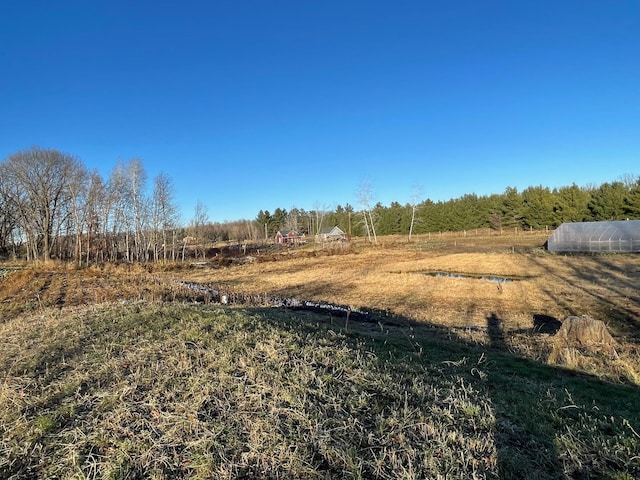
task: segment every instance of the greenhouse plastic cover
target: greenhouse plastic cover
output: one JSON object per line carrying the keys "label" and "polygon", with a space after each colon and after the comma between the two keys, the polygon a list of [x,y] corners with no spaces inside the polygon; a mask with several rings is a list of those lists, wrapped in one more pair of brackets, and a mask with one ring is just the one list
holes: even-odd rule
{"label": "greenhouse plastic cover", "polygon": [[640,220],[630,220],[626,221],[611,221],[589,222],[563,223],[557,228],[548,240],[548,250],[560,252],[640,252]]}

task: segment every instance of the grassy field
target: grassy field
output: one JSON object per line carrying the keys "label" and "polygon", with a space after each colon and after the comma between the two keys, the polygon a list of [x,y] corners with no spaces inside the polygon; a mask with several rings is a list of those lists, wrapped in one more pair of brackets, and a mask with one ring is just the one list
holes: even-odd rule
{"label": "grassy field", "polygon": [[[490,239],[446,236],[412,242],[391,238],[374,248],[353,244],[347,247],[264,251],[250,264],[218,259],[196,267],[167,266],[151,270],[130,266],[78,269],[57,265],[24,268],[0,279],[0,478],[612,478],[640,478],[640,389],[638,385],[638,326],[640,259],[635,256],[559,256],[541,251],[538,237]],[[616,355],[576,350],[563,365],[548,364],[555,339],[550,332],[534,328],[535,318],[560,319],[567,314],[589,314],[606,322],[617,341]],[[176,280],[204,283],[226,292],[326,301],[377,312],[372,322],[347,321],[344,316],[256,305],[221,306]],[[432,276],[439,271],[457,276]]]}
{"label": "grassy field", "polygon": [[[546,252],[542,247],[546,236],[532,235],[489,237],[468,235],[463,237],[439,236],[420,238],[409,244],[405,238],[386,238],[375,248],[354,245],[325,248],[282,249],[257,258],[255,262],[231,268],[201,268],[167,273],[171,278],[206,283],[224,291],[275,295],[335,303],[356,308],[374,308],[408,319],[418,327],[436,325],[445,327],[464,341],[470,340],[487,345],[499,343],[505,349],[538,361],[547,362],[554,347],[554,339],[540,323],[559,324],[568,315],[588,315],[605,322],[620,344],[615,359],[585,353],[574,349],[564,354],[564,366],[574,367],[598,376],[640,384],[640,255],[557,255]],[[454,276],[433,276],[438,273],[454,273]]]}

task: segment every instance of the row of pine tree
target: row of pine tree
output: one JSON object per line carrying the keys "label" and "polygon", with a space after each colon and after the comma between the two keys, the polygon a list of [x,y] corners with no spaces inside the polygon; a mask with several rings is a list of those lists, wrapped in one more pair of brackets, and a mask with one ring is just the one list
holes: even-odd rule
{"label": "row of pine tree", "polygon": [[[388,207],[378,203],[370,210],[378,235],[406,234],[411,230],[412,216],[415,210],[412,232],[416,234],[443,231],[460,231],[489,228],[497,232],[508,230],[536,230],[553,229],[565,222],[640,219],[640,177],[631,180],[608,182],[596,187],[581,187],[574,185],[551,189],[541,186],[529,187],[522,191],[510,186],[502,193],[480,196],[471,193],[446,201],[434,202],[428,199],[415,205],[392,202]],[[331,210],[277,209],[273,213],[261,210],[255,219],[259,231],[264,231],[265,236],[271,237],[279,230],[295,230],[307,234],[313,234],[327,227],[338,226],[351,235],[366,235],[362,211],[348,204]]]}

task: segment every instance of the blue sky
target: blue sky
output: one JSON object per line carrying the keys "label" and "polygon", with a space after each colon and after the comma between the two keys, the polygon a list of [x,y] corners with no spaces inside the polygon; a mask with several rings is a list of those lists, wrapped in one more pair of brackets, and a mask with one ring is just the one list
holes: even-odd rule
{"label": "blue sky", "polygon": [[425,199],[446,200],[468,193],[491,194],[513,187],[600,184],[630,174],[640,176],[640,0],[385,1],[281,0],[209,1],[43,1],[3,0],[0,4],[0,158],[35,145],[65,151],[107,176],[118,161],[141,158],[150,180],[162,170],[171,177],[184,219],[192,217],[197,200],[205,204],[212,222],[255,217],[260,209],[332,207],[349,203],[357,207],[357,192],[364,181],[370,185],[375,203],[409,202],[418,188]]}

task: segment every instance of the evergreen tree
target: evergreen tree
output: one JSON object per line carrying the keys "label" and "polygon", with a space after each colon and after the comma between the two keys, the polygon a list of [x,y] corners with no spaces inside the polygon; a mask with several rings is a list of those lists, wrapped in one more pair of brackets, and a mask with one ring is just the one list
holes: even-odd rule
{"label": "evergreen tree", "polygon": [[528,229],[534,229],[539,230],[550,226],[554,228],[554,197],[548,187],[536,186],[538,187],[529,187],[522,192],[523,207],[522,211],[523,219],[523,226]]}
{"label": "evergreen tree", "polygon": [[451,219],[452,223],[448,229],[456,231],[469,230],[481,227],[485,219],[480,218],[479,200],[476,194],[466,194],[456,199],[450,200],[451,208]]}
{"label": "evergreen tree", "polygon": [[390,207],[384,207],[378,203],[374,209],[377,220],[376,225],[378,234],[385,235],[397,234],[402,233],[402,227],[403,207],[397,202],[392,202]]}
{"label": "evergreen tree", "polygon": [[496,232],[502,233],[504,228],[503,219],[503,196],[500,194],[493,194],[487,197],[486,206],[486,212],[485,214],[488,220],[488,226]]}
{"label": "evergreen tree", "polygon": [[591,194],[589,190],[578,187],[575,183],[570,186],[563,187],[556,191],[555,195],[554,216],[554,222],[555,226],[559,225],[566,222],[581,222],[590,219],[591,213],[589,209],[589,203],[591,199]]}
{"label": "evergreen tree", "polygon": [[592,216],[593,220],[597,221],[610,220],[622,220],[626,218],[625,207],[625,200],[627,196],[627,190],[622,182],[614,182],[612,183],[604,183],[594,192],[588,206]]}
{"label": "evergreen tree", "polygon": [[276,233],[273,230],[273,218],[268,210],[260,210],[260,211],[255,221],[258,231],[263,232],[258,236],[261,238],[267,239]]}
{"label": "evergreen tree", "polygon": [[522,220],[523,216],[522,212],[523,206],[522,196],[515,187],[507,187],[503,195],[501,213],[501,221],[504,229],[522,229]]}
{"label": "evergreen tree", "polygon": [[446,225],[446,205],[443,201],[434,202],[428,200],[424,202],[422,207],[424,223],[424,232],[435,232],[447,230]]}
{"label": "evergreen tree", "polygon": [[282,209],[278,207],[274,212],[273,217],[273,230],[272,235],[273,237],[278,230],[287,230],[287,216],[288,214],[286,209]]}
{"label": "evergreen tree", "polygon": [[624,212],[627,217],[631,219],[640,219],[640,178],[638,178],[635,184],[630,187],[624,203]]}

